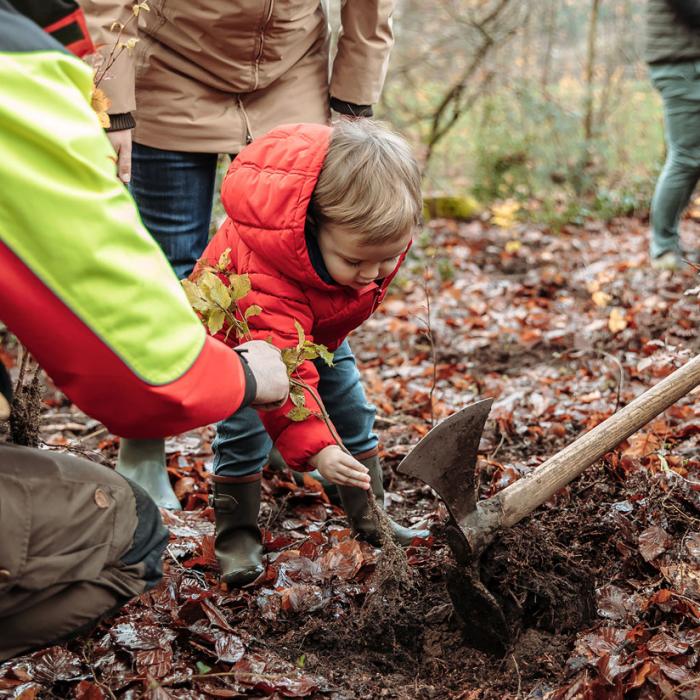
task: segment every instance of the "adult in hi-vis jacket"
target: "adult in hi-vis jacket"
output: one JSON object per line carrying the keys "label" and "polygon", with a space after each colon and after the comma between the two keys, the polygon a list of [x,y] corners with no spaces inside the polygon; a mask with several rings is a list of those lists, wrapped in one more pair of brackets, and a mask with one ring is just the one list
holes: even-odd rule
{"label": "adult in hi-vis jacket", "polygon": [[[163,436],[215,421],[248,404],[273,404],[287,398],[287,375],[277,351],[265,343],[248,344],[244,357],[207,335],[193,312],[164,256],[142,225],[132,199],[115,176],[112,149],[91,107],[92,71],[38,25],[81,54],[91,46],[78,7],[68,0],[0,0],[0,214],[0,320],[20,339],[55,382],[80,407],[118,434],[136,438]],[[108,468],[63,454],[2,444],[0,454],[0,660],[68,636],[156,583],[161,573],[160,556],[168,537],[155,505],[143,490]],[[6,419],[11,388],[4,374],[0,414]]]}

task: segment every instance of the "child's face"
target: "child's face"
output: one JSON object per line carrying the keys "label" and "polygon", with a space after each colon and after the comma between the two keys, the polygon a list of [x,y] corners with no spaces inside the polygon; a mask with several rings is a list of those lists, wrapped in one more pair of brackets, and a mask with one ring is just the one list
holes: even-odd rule
{"label": "child's face", "polygon": [[401,239],[375,245],[368,245],[363,242],[361,234],[350,232],[335,224],[326,224],[319,230],[318,241],[324,262],[329,273],[336,283],[356,289],[362,288],[376,280],[384,278],[394,270],[401,255],[406,249],[411,239],[410,229]]}

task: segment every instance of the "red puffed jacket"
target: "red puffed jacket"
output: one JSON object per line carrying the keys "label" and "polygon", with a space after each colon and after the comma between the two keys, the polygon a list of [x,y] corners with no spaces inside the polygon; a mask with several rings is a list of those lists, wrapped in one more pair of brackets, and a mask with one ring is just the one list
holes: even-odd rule
{"label": "red puffed jacket", "polygon": [[[244,149],[233,162],[223,182],[222,199],[228,217],[204,252],[203,258],[214,266],[225,249],[230,248],[231,271],[249,276],[253,288],[240,303],[242,312],[252,304],[260,305],[262,312],[248,320],[254,339],[269,340],[280,348],[297,345],[298,337],[294,320],[301,324],[307,339],[335,350],[350,332],[370,316],[382,300],[404,257],[388,277],[358,290],[324,282],[312,264],[307,247],[305,229],[307,209],[328,149],[332,128],[323,125],[299,124],[276,128]],[[294,407],[290,400],[279,410],[260,413],[263,423],[288,465],[296,470],[309,470],[308,459],[335,442],[328,428],[321,419],[313,416],[302,422],[294,422],[285,416]],[[319,378],[314,362],[306,361],[299,368],[299,376],[316,390]],[[306,406],[313,410],[317,407],[314,398],[306,391]],[[236,344],[236,340],[229,337],[228,344]]]}

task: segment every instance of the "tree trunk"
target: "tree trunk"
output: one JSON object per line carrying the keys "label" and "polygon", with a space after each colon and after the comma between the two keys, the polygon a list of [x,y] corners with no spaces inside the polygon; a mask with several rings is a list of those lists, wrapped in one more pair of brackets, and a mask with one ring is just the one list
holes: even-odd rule
{"label": "tree trunk", "polygon": [[551,78],[552,54],[554,46],[555,35],[557,27],[559,6],[559,0],[550,0],[546,19],[545,30],[545,44],[540,82],[541,91],[547,97],[549,85]]}
{"label": "tree trunk", "polygon": [[594,90],[596,55],[596,43],[600,6],[601,0],[593,0],[590,15],[587,45],[587,51],[585,75],[585,86],[584,117],[583,127],[584,131],[584,146],[587,153],[593,136],[594,126]]}

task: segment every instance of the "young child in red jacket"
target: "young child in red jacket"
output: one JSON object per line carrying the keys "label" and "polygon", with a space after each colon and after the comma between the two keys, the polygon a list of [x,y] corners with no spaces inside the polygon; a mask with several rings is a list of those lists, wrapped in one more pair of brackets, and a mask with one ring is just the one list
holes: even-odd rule
{"label": "young child in red jacket", "polygon": [[[286,416],[294,407],[290,399],[280,408],[260,413],[248,407],[219,424],[214,445],[213,501],[216,515],[216,553],[222,569],[222,580],[234,585],[245,585],[263,572],[261,535],[257,525],[261,471],[274,444],[290,468],[301,471],[315,469],[330,482],[335,483],[354,532],[378,545],[378,537],[365,492],[370,487],[379,504],[383,505],[382,471],[377,454],[377,437],[373,432],[375,409],[368,404],[346,336],[375,311],[402,262],[421,219],[422,205],[419,168],[405,140],[371,121],[343,121],[333,126],[302,124],[278,128],[246,147],[234,160],[223,183],[222,198],[228,217],[204,252],[203,259],[214,266],[225,249],[230,249],[230,272],[248,275],[253,289],[240,301],[241,311],[257,304],[263,311],[247,319],[254,339],[267,339],[280,348],[295,346],[299,340],[295,322],[301,325],[307,340],[326,345],[334,354],[333,365],[307,360],[298,368],[298,375],[318,392],[336,430],[351,456],[340,448],[324,420],[313,416],[296,423]],[[393,533],[402,544],[428,534],[392,523]],[[316,409],[316,399],[306,391],[306,407]],[[227,342],[236,343],[232,332]]]}

